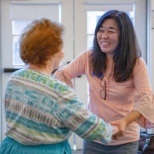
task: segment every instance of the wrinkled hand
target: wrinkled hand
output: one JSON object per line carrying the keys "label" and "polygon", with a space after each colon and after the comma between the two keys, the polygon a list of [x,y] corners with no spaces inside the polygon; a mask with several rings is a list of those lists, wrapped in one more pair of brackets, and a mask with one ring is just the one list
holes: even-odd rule
{"label": "wrinkled hand", "polygon": [[113,134],[112,138],[113,140],[117,140],[119,137],[123,136],[124,132],[125,131],[127,126],[127,122],[123,119],[119,119],[121,120],[111,121],[110,123],[113,127],[115,124],[118,128],[118,131],[114,134]]}
{"label": "wrinkled hand", "polygon": [[118,131],[118,127],[115,125],[111,125],[112,127],[112,135],[116,134]]}

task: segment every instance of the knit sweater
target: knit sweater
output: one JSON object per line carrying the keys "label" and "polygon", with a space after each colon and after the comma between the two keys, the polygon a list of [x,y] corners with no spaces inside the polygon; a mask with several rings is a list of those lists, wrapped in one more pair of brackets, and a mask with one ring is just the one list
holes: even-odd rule
{"label": "knit sweater", "polygon": [[78,99],[73,89],[64,83],[42,73],[33,70],[27,69],[22,69],[15,72],[11,75],[6,88],[5,99],[5,107],[7,128],[6,135],[25,145],[32,145],[47,144],[58,143],[68,139],[73,131],[77,134],[82,138],[89,140],[98,140],[103,143],[107,143],[111,141],[112,132],[112,128],[109,124],[102,120],[98,118],[93,114],[87,110],[86,106]]}

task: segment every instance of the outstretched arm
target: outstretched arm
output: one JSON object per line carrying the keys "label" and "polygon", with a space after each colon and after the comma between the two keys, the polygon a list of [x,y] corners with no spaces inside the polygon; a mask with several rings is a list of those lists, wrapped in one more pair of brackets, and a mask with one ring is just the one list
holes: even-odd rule
{"label": "outstretched arm", "polygon": [[134,111],[131,111],[128,115],[121,119],[115,121],[111,121],[110,124],[112,125],[116,125],[118,128],[117,134],[116,132],[113,136],[113,139],[117,139],[118,137],[123,136],[124,131],[126,130],[127,126],[141,117],[141,114],[139,112],[132,110]]}

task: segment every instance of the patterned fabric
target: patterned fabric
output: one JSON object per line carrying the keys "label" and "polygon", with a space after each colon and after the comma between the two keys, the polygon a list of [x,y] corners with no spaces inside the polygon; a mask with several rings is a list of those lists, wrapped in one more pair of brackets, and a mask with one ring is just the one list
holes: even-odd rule
{"label": "patterned fabric", "polygon": [[154,128],[154,97],[152,92],[146,91],[148,92],[144,92],[140,93],[140,96],[139,94],[134,104],[134,110],[138,111],[138,112],[142,113],[142,117],[135,122],[139,123],[139,125],[145,128]]}
{"label": "patterned fabric", "polygon": [[6,114],[7,130],[6,135],[23,144],[28,145],[48,144],[57,143],[61,142],[68,139],[71,135],[72,131],[76,133],[81,137],[90,140],[98,140],[104,143],[110,142],[112,133],[112,129],[111,126],[102,120],[97,118],[97,117],[87,110],[83,103],[79,100],[72,89],[64,83],[53,78],[35,71],[28,69],[22,69],[13,73],[8,82],[6,90],[5,99],[5,108]]}
{"label": "patterned fabric", "polygon": [[[90,111],[98,116],[108,122],[120,119],[124,117],[133,110],[140,112],[143,116],[138,120],[130,124],[126,130],[123,137],[117,140],[112,140],[109,145],[115,145],[122,144],[139,140],[139,123],[142,127],[149,128],[154,128],[154,101],[150,81],[148,75],[147,67],[145,62],[143,58],[138,58],[133,74],[133,78],[125,82],[117,83],[112,76],[109,78],[105,76],[103,80],[107,81],[106,82],[106,100],[101,99],[100,92],[102,91],[101,80],[100,78],[94,75],[91,66],[91,56],[92,50],[86,50],[80,54],[70,63],[61,69],[56,71],[55,76],[58,79],[66,83],[71,87],[73,87],[71,81],[74,78],[80,75],[85,74],[89,85],[89,95],[90,97],[88,107]],[[86,90],[85,93],[86,95]]]}

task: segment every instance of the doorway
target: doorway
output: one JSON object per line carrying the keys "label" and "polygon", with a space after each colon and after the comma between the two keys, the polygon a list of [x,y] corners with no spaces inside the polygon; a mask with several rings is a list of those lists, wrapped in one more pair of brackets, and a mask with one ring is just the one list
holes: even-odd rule
{"label": "doorway", "polygon": [[[23,63],[20,60],[18,50],[18,37],[20,33],[24,26],[32,20],[37,18],[46,17],[61,23],[65,26],[64,42],[64,46],[65,56],[62,62],[62,66],[67,64],[83,51],[90,47],[93,36],[93,31],[97,21],[100,15],[101,15],[106,11],[112,9],[122,9],[128,12],[133,21],[137,36],[142,52],[142,56],[146,61],[146,0],[118,0],[118,3],[114,0],[104,0],[102,3],[102,0],[42,0],[44,1],[38,0],[1,0],[1,54],[2,70],[1,91],[2,95],[1,102],[1,124],[2,129],[1,134],[1,141],[4,137],[4,134],[6,129],[5,125],[4,114],[4,103],[3,99],[6,85],[8,79],[12,72],[20,68],[24,67]],[[88,92],[87,88],[88,86],[84,75],[79,77],[74,80],[74,84],[75,90],[77,94],[82,101],[86,103],[88,102]],[[82,149],[82,139],[76,135],[74,133],[69,141],[71,145],[72,149]]]}

